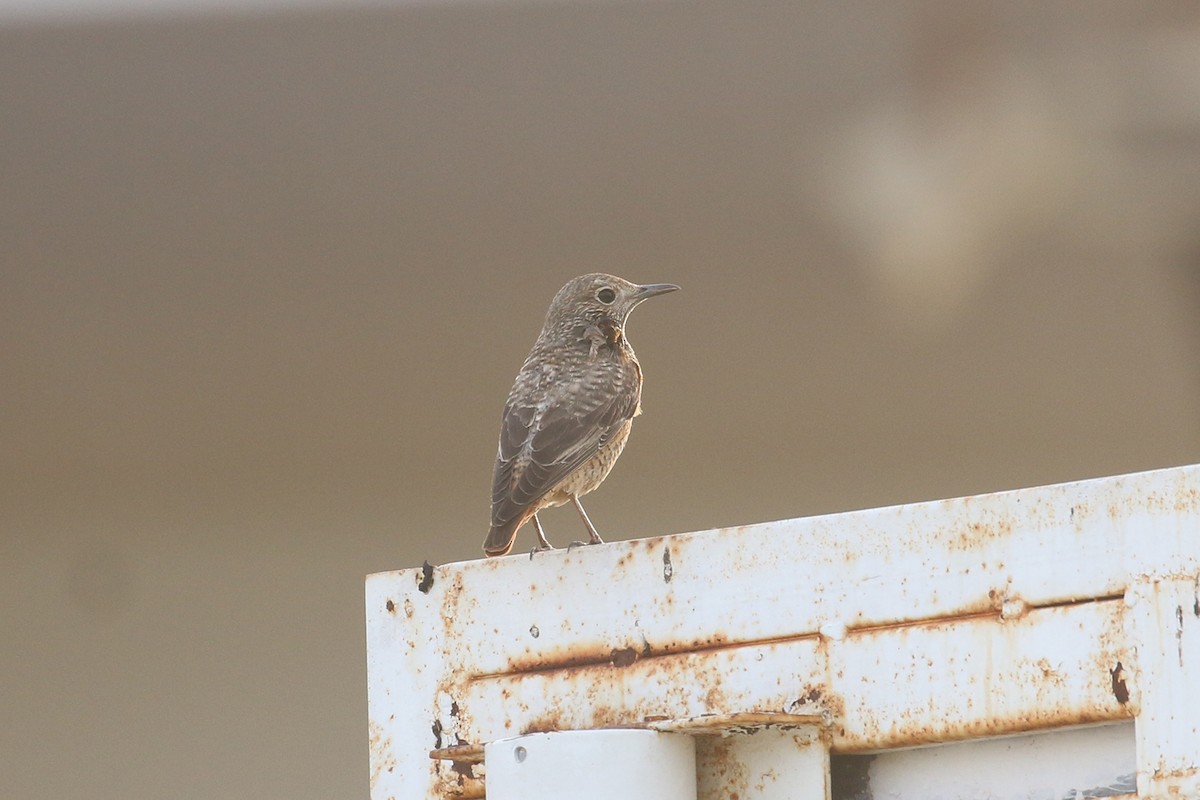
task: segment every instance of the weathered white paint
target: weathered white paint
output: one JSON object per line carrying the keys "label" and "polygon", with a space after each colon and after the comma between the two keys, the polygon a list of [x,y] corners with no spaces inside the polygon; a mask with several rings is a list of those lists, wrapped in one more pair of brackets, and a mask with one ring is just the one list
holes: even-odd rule
{"label": "weathered white paint", "polygon": [[1160,798],[1200,798],[1200,574],[1181,576],[1165,573],[1148,577],[1131,588],[1127,596],[1133,633],[1138,648],[1136,685],[1141,709],[1137,721],[1138,767],[1138,796]]}
{"label": "weathered white paint", "polygon": [[1111,670],[1117,663],[1130,661],[1123,637],[1120,600],[1032,609],[1019,618],[976,617],[851,634],[829,647],[829,686],[843,702],[842,721],[833,738],[834,747],[843,751],[873,750],[1127,718],[1131,712],[1113,696]]}
{"label": "weathered white paint", "polygon": [[[424,632],[440,630],[444,622],[436,604],[415,602],[392,581],[368,580],[366,596],[368,620],[374,619],[384,624],[368,624],[366,636],[367,658],[367,685],[370,708],[369,734],[371,798],[432,798],[437,765],[425,756],[436,739],[431,729],[435,720],[447,717],[449,710],[439,689],[447,675],[441,644]],[[420,578],[421,570],[394,573],[409,578],[415,572]],[[414,582],[412,590],[421,597]]]}
{"label": "weathered white paint", "polygon": [[488,800],[529,800],[533,798],[553,798],[557,800],[696,800],[696,741],[688,735],[644,730],[601,730],[534,734],[495,741],[485,746]]}
{"label": "weathered white paint", "polygon": [[[1173,626],[1200,574],[1200,467],[1189,467],[1058,486],[551,552],[371,575],[367,600],[373,798],[480,796],[479,767],[426,758],[429,750],[456,744],[489,742],[532,732],[643,726],[649,721],[745,712],[806,713],[819,706],[831,719],[823,739],[836,752],[861,752],[989,736],[1138,718],[1138,763],[1146,797],[1165,786],[1193,786],[1198,755],[1177,737],[1195,733],[1197,681],[1185,678],[1199,641],[1187,619],[1178,637]],[[1174,653],[1180,669],[1157,663]],[[701,783],[701,800],[716,796]]]}
{"label": "weathered white paint", "polygon": [[1092,797],[1131,792],[1135,765],[1133,724],[1121,724],[895,751],[878,755],[869,762],[870,789],[873,797],[900,800],[1072,800],[1076,797]]}

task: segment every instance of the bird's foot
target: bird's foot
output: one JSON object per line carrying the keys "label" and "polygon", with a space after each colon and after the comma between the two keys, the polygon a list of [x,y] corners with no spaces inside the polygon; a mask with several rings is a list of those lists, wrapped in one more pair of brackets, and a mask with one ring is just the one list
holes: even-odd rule
{"label": "bird's foot", "polygon": [[548,543],[544,545],[538,545],[531,549],[529,557],[532,562],[533,558],[536,553],[557,549],[550,545]]}

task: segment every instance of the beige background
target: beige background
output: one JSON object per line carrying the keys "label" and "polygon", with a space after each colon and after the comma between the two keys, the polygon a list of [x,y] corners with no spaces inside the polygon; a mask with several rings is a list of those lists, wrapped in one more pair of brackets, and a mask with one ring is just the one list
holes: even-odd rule
{"label": "beige background", "polygon": [[[624,458],[588,509],[609,538],[630,538],[1055,482],[1200,461],[1200,16],[1194,3],[437,3],[223,16],[212,12],[31,21],[0,17],[0,269],[0,453],[0,795],[7,797],[360,798],[367,794],[362,579],[370,571],[477,557],[485,529],[500,406],[554,292],[569,276],[597,269],[684,289],[639,308],[628,329],[647,374],[644,409]],[[547,513],[549,535],[561,543],[580,535],[571,510]]]}

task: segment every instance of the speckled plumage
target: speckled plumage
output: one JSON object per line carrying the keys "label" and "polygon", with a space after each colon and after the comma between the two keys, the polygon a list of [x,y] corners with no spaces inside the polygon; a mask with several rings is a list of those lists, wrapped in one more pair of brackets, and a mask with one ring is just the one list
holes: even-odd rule
{"label": "speckled plumage", "polygon": [[669,284],[636,285],[615,276],[595,273],[574,278],[558,292],[551,304],[543,328],[514,383],[504,409],[493,481],[491,529],[483,547],[488,556],[502,555],[510,551],[519,528],[532,518],[538,528],[540,547],[549,547],[536,516],[540,509],[574,501],[594,543],[601,542],[577,499],[600,485],[623,450],[634,417],[640,413],[642,373],[636,357],[623,332],[628,313],[643,299],[679,288]]}

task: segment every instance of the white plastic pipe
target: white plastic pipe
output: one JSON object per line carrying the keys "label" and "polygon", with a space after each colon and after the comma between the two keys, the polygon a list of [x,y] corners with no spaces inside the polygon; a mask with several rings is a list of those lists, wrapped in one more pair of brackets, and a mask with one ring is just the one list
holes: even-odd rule
{"label": "white plastic pipe", "polygon": [[689,735],[640,730],[591,730],[533,734],[495,741],[485,746],[486,786],[488,800],[528,800],[532,798],[552,798],[562,800],[697,800],[697,777],[694,739]]}

